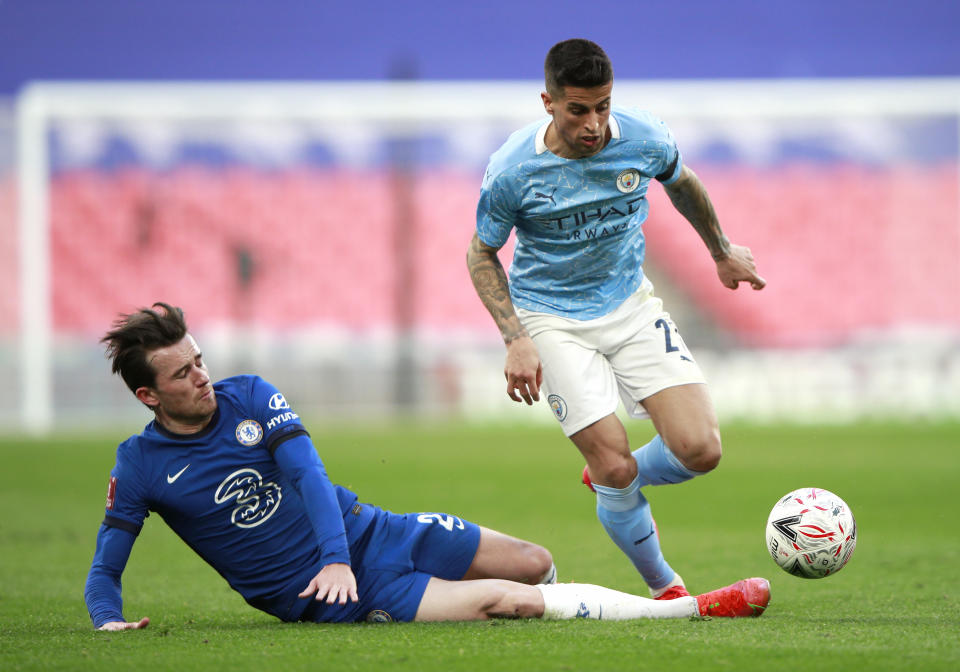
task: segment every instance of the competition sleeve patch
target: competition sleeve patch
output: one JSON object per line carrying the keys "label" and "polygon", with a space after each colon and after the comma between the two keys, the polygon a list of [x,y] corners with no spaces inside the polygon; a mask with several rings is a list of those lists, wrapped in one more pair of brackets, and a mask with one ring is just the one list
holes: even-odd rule
{"label": "competition sleeve patch", "polygon": [[116,494],[117,478],[112,475],[109,480],[105,508],[108,510],[112,510],[114,506]]}

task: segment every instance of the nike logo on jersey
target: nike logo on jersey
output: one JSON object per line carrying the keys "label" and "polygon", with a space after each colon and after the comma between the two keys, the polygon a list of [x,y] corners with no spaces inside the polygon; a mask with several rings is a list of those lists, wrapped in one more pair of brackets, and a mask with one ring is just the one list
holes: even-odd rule
{"label": "nike logo on jersey", "polygon": [[182,469],[174,475],[172,476],[168,474],[167,477],[167,483],[172,484],[189,468],[190,464],[188,464]]}

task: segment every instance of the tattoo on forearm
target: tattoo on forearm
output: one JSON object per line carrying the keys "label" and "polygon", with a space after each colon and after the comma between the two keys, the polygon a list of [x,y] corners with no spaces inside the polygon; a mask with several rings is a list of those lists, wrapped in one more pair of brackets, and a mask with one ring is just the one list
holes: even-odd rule
{"label": "tattoo on forearm", "polygon": [[730,249],[730,242],[723,233],[711,201],[704,186],[692,171],[685,171],[685,178],[665,190],[674,206],[690,223],[704,242],[715,261],[719,261],[729,255]]}
{"label": "tattoo on forearm", "polygon": [[505,343],[509,343],[517,338],[527,335],[527,331],[520,323],[516,315],[509,292],[508,280],[504,269],[495,252],[481,249],[478,242],[475,238],[470,246],[467,257],[467,263],[472,282],[480,299],[493,318],[502,335]]}

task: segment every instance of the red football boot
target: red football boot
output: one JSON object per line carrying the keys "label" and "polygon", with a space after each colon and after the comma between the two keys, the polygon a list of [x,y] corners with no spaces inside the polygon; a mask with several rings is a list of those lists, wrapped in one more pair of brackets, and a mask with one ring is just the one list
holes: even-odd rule
{"label": "red football boot", "polygon": [[582,481],[591,491],[595,492],[591,479],[590,479],[587,466],[585,465],[583,469],[582,476]]}
{"label": "red football boot", "polygon": [[653,599],[660,600],[672,600],[677,598],[690,596],[690,594],[686,588],[681,584],[669,587],[665,592]]}
{"label": "red football boot", "polygon": [[769,582],[762,578],[749,578],[735,583],[729,586],[696,596],[700,616],[723,617],[758,617],[765,611],[770,599],[770,589]]}

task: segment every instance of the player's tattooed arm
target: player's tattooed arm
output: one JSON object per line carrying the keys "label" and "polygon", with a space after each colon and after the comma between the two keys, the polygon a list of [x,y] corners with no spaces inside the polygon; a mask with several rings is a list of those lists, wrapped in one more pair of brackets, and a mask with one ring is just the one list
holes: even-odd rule
{"label": "player's tattooed arm", "polygon": [[486,245],[475,234],[468,249],[467,262],[470,275],[478,295],[498,326],[507,349],[504,371],[507,386],[506,393],[512,400],[529,404],[539,400],[539,389],[542,383],[542,368],[536,348],[527,331],[519,321],[510,297],[507,276],[497,255],[497,249]]}
{"label": "player's tattooed arm", "polygon": [[762,289],[766,284],[766,280],[758,275],[755,261],[750,249],[743,246],[731,244],[721,229],[713,206],[703,184],[690,168],[684,165],[679,180],[669,185],[665,185],[665,189],[675,208],[688,220],[704,242],[717,266],[718,276],[723,285],[731,289],[737,289],[740,282],[748,282],[754,290]]}
{"label": "player's tattooed arm", "polygon": [[468,249],[467,263],[471,279],[479,297],[493,318],[502,335],[505,344],[509,344],[513,341],[528,334],[518,319],[510,297],[508,281],[505,271],[497,255],[497,249],[483,244],[475,232]]}
{"label": "player's tattooed arm", "polygon": [[665,185],[665,189],[674,206],[691,224],[706,245],[714,260],[718,262],[728,257],[731,251],[731,244],[722,231],[712,203],[703,184],[689,167],[683,166],[680,178],[670,185]]}

